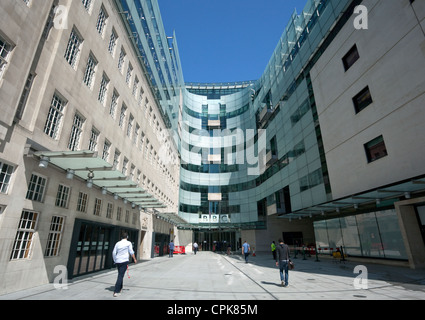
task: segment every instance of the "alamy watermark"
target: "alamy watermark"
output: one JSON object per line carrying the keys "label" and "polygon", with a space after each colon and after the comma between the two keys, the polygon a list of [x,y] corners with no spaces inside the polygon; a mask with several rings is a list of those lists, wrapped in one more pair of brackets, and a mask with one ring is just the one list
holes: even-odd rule
{"label": "alamy watermark", "polygon": [[356,290],[367,290],[368,288],[368,270],[366,266],[362,265],[359,265],[354,268],[354,274],[360,274],[354,279],[353,284],[353,285]]}
{"label": "alamy watermark", "polygon": [[360,5],[355,7],[354,12],[355,16],[353,24],[354,24],[354,28],[357,30],[367,30],[369,25],[368,24],[368,11],[367,7],[363,5]]}

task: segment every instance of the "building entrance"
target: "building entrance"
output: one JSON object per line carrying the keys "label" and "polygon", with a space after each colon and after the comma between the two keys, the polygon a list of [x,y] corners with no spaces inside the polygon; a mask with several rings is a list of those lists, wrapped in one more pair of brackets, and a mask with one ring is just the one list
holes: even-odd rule
{"label": "building entrance", "polygon": [[240,247],[240,238],[237,232],[233,231],[194,231],[194,242],[197,242],[199,246],[199,250],[202,251],[227,252],[229,245],[232,251],[238,250]]}
{"label": "building entrance", "polygon": [[135,254],[137,257],[138,232],[137,230],[121,228],[117,226],[96,223],[77,219],[75,223],[73,236],[68,263],[69,277],[72,278],[86,274],[112,268],[113,267],[112,252],[116,242],[120,241],[122,233],[126,232],[129,236],[128,240],[132,243]]}

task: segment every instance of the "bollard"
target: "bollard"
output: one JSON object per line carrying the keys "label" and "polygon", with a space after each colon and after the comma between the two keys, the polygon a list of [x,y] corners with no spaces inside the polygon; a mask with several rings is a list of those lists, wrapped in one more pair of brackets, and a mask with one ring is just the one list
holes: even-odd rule
{"label": "bollard", "polygon": [[302,248],[303,252],[303,260],[306,260],[306,256],[305,247],[304,244]]}
{"label": "bollard", "polygon": [[317,244],[315,247],[315,252],[316,258],[315,262],[320,262],[319,257],[318,259],[318,255]]}

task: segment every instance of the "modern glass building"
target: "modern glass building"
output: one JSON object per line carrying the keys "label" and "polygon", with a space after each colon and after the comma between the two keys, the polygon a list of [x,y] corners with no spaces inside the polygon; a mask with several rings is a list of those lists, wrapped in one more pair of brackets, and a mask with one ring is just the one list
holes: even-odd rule
{"label": "modern glass building", "polygon": [[[175,34],[166,51],[163,44],[167,41],[160,19],[158,4],[154,1],[118,1],[126,16],[140,52],[165,116],[170,118],[175,140],[179,147],[181,160],[179,216],[186,221],[178,223],[181,229],[195,230],[194,240],[212,249],[212,244],[225,241],[237,246],[242,237],[251,239],[259,249],[267,249],[270,241],[282,235],[291,243],[308,243],[328,248],[340,246],[349,247],[350,254],[370,257],[369,242],[360,231],[372,222],[373,226],[374,247],[384,248],[385,238],[396,237],[392,245],[395,249],[373,256],[407,260],[399,225],[394,224],[397,214],[393,204],[395,199],[385,199],[393,202],[388,206],[369,206],[369,202],[355,199],[352,194],[373,192],[386,183],[377,184],[372,188],[363,187],[359,190],[349,190],[342,196],[344,200],[338,203],[339,188],[334,191],[337,179],[330,179],[326,136],[340,134],[328,131],[327,118],[318,107],[316,97],[322,86],[312,79],[312,73],[330,47],[341,46],[346,41],[355,44],[353,33],[347,34],[347,28],[353,32],[356,15],[379,4],[392,15],[394,8],[389,5],[385,6],[379,1],[344,0],[309,0],[301,14],[294,13],[282,35],[261,78],[257,80],[234,83],[184,83]],[[349,48],[338,60],[344,68],[345,75],[358,54]],[[367,146],[374,144],[383,145],[383,138],[365,143],[367,162],[374,158]],[[363,104],[353,99],[353,100],[357,114],[371,101],[370,95]],[[422,188],[404,187],[402,194],[412,191],[420,193]],[[344,211],[347,218],[334,217]],[[404,179],[393,179],[391,183],[401,183]],[[151,48],[149,58],[143,48]],[[414,177],[407,174],[404,178]],[[384,230],[391,230],[389,235]]]}

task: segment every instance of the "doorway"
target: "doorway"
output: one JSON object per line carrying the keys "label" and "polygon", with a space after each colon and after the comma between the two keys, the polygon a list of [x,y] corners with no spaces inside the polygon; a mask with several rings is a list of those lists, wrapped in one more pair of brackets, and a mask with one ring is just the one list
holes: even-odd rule
{"label": "doorway", "polygon": [[230,244],[232,252],[240,248],[237,247],[237,237],[236,232],[232,231],[194,231],[194,242],[198,243],[200,252],[201,251],[226,252]]}

